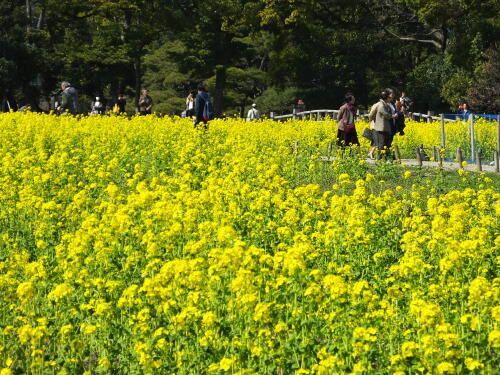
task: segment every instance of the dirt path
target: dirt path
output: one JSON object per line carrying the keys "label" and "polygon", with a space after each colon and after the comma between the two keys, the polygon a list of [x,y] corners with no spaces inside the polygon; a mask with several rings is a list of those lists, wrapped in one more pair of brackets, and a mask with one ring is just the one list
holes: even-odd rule
{"label": "dirt path", "polygon": [[[453,162],[443,161],[443,168],[449,170],[453,170],[458,171],[459,167],[457,162]],[[418,166],[417,160],[413,159],[401,159],[401,165],[406,166],[410,166],[414,167]],[[496,169],[495,166],[484,164],[482,166],[482,172],[492,173],[496,173]],[[426,167],[439,168],[438,162],[434,161],[423,161],[421,166]],[[468,164],[463,168],[469,172],[478,172],[476,164]],[[323,161],[335,161],[336,157],[322,156],[321,159]],[[375,164],[376,161],[371,159],[366,159],[366,162],[370,164]]]}

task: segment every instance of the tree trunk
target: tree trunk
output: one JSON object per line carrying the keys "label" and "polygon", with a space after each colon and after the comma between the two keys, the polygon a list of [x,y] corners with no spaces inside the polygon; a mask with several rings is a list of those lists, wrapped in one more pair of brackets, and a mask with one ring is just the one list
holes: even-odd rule
{"label": "tree trunk", "polygon": [[141,91],[141,87],[142,81],[141,82],[142,72],[141,57],[139,55],[134,58],[134,62],[135,84],[135,103],[137,113],[139,110],[139,106],[138,104],[140,96]]}
{"label": "tree trunk", "polygon": [[27,31],[29,32],[31,26],[32,20],[32,11],[31,2],[30,0],[26,0],[26,9],[27,27]]}
{"label": "tree trunk", "polygon": [[241,107],[240,116],[241,118],[245,118],[245,111],[246,103],[246,99],[241,103]]}
{"label": "tree trunk", "polygon": [[45,10],[43,7],[40,11],[40,14],[38,18],[37,25],[37,29],[40,30],[43,24],[45,12]]}
{"label": "tree trunk", "polygon": [[226,82],[226,67],[222,65],[218,65],[216,68],[216,78],[215,82],[214,101],[214,108],[216,116],[221,116],[223,108],[223,92],[225,88]]}

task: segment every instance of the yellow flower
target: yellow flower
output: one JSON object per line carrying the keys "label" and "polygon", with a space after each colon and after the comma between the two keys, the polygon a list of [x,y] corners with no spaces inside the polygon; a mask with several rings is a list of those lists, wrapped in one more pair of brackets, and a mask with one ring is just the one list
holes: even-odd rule
{"label": "yellow flower", "polygon": [[19,298],[23,303],[25,302],[33,296],[35,292],[35,289],[32,282],[28,281],[29,282],[24,282],[19,284],[17,288],[17,294]]}
{"label": "yellow flower", "polygon": [[495,329],[491,331],[488,336],[488,341],[492,347],[496,348],[500,348],[500,330],[496,329]]}
{"label": "yellow flower", "polygon": [[229,371],[233,365],[234,365],[235,361],[234,359],[224,357],[219,363],[219,368],[224,371]]}
{"label": "yellow flower", "polygon": [[48,300],[53,301],[57,303],[58,302],[73,291],[73,290],[68,284],[64,283],[60,284],[58,284],[47,296]]}
{"label": "yellow flower", "polygon": [[441,362],[437,367],[436,371],[438,375],[439,374],[455,374],[456,372],[455,368],[452,363],[448,362]]}
{"label": "yellow flower", "polygon": [[466,366],[469,371],[473,371],[479,368],[483,368],[484,366],[482,363],[469,357],[467,358],[466,358],[464,362]]}

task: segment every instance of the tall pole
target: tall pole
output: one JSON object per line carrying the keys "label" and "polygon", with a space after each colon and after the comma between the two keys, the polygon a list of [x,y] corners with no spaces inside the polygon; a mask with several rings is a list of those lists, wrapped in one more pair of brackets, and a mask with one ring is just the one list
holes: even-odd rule
{"label": "tall pole", "polygon": [[471,147],[471,156],[472,162],[475,162],[475,140],[474,121],[474,116],[472,113],[470,116],[470,129]]}
{"label": "tall pole", "polygon": [[497,153],[500,153],[500,115],[498,115],[497,118],[497,149]]}
{"label": "tall pole", "polygon": [[445,149],[446,145],[445,132],[445,123],[444,114],[441,114],[441,143],[440,145],[441,149]]}

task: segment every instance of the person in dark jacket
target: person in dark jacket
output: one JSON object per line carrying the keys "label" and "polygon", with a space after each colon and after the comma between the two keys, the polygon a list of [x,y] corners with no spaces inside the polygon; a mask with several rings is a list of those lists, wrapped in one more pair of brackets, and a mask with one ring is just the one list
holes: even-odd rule
{"label": "person in dark jacket", "polygon": [[138,103],[139,105],[139,111],[141,115],[148,115],[152,114],[152,112],[153,100],[149,94],[149,92],[147,89],[143,89],[143,94],[140,98]]}
{"label": "person in dark jacket", "polygon": [[206,91],[206,88],[202,85],[198,85],[198,93],[195,99],[195,114],[194,125],[195,129],[202,121],[206,130],[208,127],[208,120],[203,117],[203,112],[205,107],[205,103],[210,100],[210,93]]}
{"label": "person in dark jacket", "polygon": [[396,113],[398,116],[394,121],[394,135],[398,133],[402,136],[406,133],[404,133],[405,123],[405,113],[407,110],[406,106],[400,101],[396,101]]}
{"label": "person in dark jacket", "polygon": [[2,101],[2,112],[18,111],[18,105],[16,101],[12,95],[8,91],[5,95],[4,99]]}
{"label": "person in dark jacket", "polygon": [[79,113],[79,104],[78,93],[76,89],[68,82],[64,81],[61,85],[62,92],[61,95],[61,103],[57,109],[60,113],[67,112],[74,115]]}

